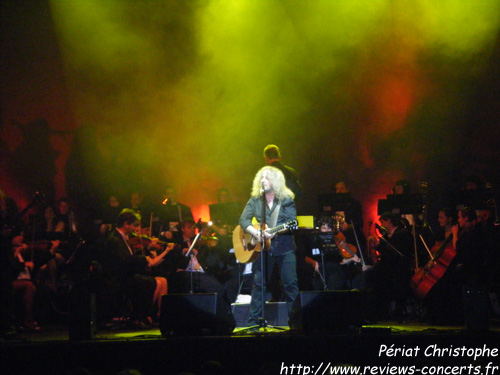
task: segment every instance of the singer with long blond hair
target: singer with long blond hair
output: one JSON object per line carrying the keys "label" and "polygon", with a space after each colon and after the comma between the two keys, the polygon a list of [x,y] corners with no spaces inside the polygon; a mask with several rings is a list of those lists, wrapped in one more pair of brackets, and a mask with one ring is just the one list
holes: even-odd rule
{"label": "singer with long blond hair", "polygon": [[[254,282],[250,307],[249,325],[254,327],[255,332],[266,326],[263,308],[263,295],[265,295],[269,274],[274,264],[277,263],[281,275],[289,317],[289,324],[292,329],[295,323],[292,317],[292,307],[299,293],[296,269],[296,247],[293,236],[288,229],[276,233],[272,231],[273,227],[284,226],[288,223],[296,221],[296,209],[294,201],[294,193],[286,186],[284,174],[276,167],[266,166],[259,170],[254,179],[250,198],[240,218],[239,223],[244,230],[258,240],[270,240],[270,247],[268,252],[262,252],[253,264]],[[268,229],[262,231],[251,225],[254,217],[258,223],[266,222]],[[265,261],[261,263],[262,256]],[[260,266],[265,263],[265,267]]]}

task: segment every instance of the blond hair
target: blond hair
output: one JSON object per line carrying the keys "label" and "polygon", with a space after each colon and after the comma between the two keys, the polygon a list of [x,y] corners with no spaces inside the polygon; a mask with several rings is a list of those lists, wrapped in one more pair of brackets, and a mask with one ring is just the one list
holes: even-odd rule
{"label": "blond hair", "polygon": [[270,166],[265,166],[258,171],[254,178],[252,187],[251,196],[255,198],[259,197],[261,193],[261,180],[263,175],[266,174],[271,182],[272,182],[273,190],[277,199],[281,201],[282,200],[287,197],[294,198],[294,193],[286,186],[285,179],[283,172],[277,168]]}

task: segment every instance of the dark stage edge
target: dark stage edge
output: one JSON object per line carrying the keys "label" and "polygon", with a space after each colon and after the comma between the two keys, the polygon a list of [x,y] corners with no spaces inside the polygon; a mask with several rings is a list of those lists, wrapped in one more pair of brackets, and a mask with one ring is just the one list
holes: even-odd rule
{"label": "dark stage edge", "polygon": [[[140,330],[99,330],[94,339],[81,341],[70,340],[67,328],[58,326],[46,327],[39,333],[20,334],[14,340],[0,340],[1,374],[76,374],[75,369],[84,367],[92,374],[115,374],[126,368],[136,368],[146,375],[161,374],[168,375],[183,372],[196,372],[204,362],[214,360],[221,363],[226,374],[328,374],[327,365],[348,364],[359,366],[381,366],[376,371],[383,374],[393,368],[399,371],[405,366],[469,366],[470,371],[462,371],[461,374],[500,375],[500,370],[488,373],[479,371],[477,365],[491,363],[499,366],[499,355],[494,355],[494,349],[499,350],[500,342],[500,325],[495,322],[488,331],[474,332],[458,326],[431,326],[419,323],[405,323],[386,322],[350,329],[343,332],[324,332],[304,333],[269,329],[266,333],[254,334],[245,333],[238,327],[231,336],[182,336],[162,337],[159,329]],[[435,348],[466,348],[465,355],[455,356],[423,355],[423,351]],[[390,356],[378,353],[383,346],[401,349],[396,355]],[[479,358],[466,355],[474,350],[481,350],[486,356]]]}

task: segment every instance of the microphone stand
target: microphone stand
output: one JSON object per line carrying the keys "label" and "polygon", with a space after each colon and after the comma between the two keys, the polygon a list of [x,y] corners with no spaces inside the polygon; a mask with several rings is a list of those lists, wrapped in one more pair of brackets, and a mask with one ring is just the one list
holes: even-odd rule
{"label": "microphone stand", "polygon": [[322,272],[319,272],[319,274],[323,284],[323,287],[324,291],[328,291],[328,288],[325,279],[326,272],[325,270],[324,251],[323,247],[322,245],[321,254],[321,264]]}
{"label": "microphone stand", "polygon": [[[317,247],[322,249],[318,250],[320,251],[321,263],[321,271],[319,272],[318,273],[323,284],[323,290],[328,292],[328,288],[325,279],[326,274],[325,265],[324,254],[326,245],[323,239],[320,238],[321,244]],[[316,236],[314,242],[318,244],[318,241]]]}
{"label": "microphone stand", "polygon": [[260,232],[261,252],[260,257],[261,284],[261,316],[257,325],[251,326],[241,331],[243,332],[250,331],[257,329],[263,328],[264,332],[257,331],[256,333],[265,333],[268,328],[280,330],[285,330],[285,328],[268,325],[265,319],[265,295],[267,288],[267,255],[265,250],[264,252],[265,243],[264,232],[266,224],[266,209],[267,203],[265,193],[265,191],[262,187],[262,209],[261,213],[262,221],[259,232]]}
{"label": "microphone stand", "polygon": [[362,271],[366,271],[367,270],[367,266],[364,259],[363,253],[357,234],[356,228],[355,228],[353,220],[351,218],[351,224],[355,238],[359,251],[361,259],[362,265]]}
{"label": "microphone stand", "polygon": [[264,236],[264,232],[266,224],[266,207],[267,203],[264,189],[262,189],[262,209],[261,213],[262,221],[260,228],[261,251],[260,258],[260,265],[262,281],[261,294],[261,312],[262,316],[259,319],[259,328],[266,328],[267,324],[265,317],[265,296],[267,289],[267,255],[264,251],[265,241]]}

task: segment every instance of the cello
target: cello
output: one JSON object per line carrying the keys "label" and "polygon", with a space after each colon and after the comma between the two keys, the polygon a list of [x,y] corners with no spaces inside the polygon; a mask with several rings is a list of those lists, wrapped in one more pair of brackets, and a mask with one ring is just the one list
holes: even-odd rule
{"label": "cello", "polygon": [[410,285],[415,294],[419,299],[423,300],[438,281],[442,278],[451,262],[456,255],[456,251],[453,245],[453,234],[450,234],[446,239],[446,240],[436,243],[430,251],[432,255],[430,260],[424,267],[418,268],[416,270],[410,281]]}

